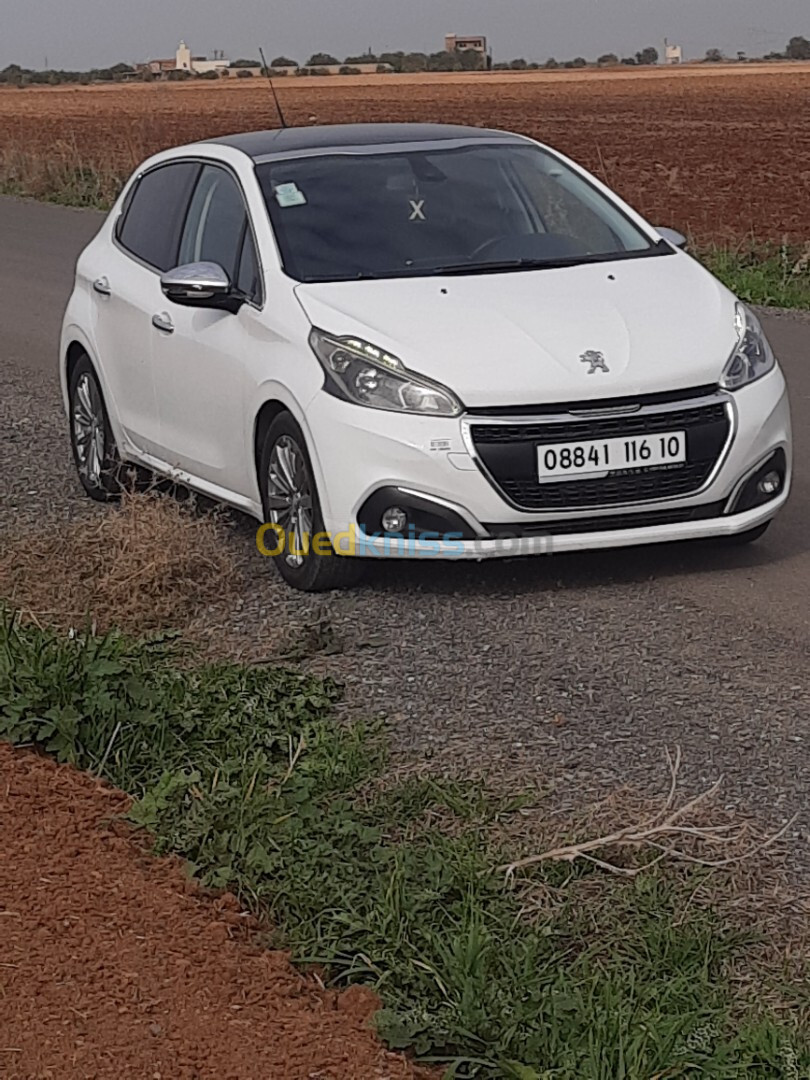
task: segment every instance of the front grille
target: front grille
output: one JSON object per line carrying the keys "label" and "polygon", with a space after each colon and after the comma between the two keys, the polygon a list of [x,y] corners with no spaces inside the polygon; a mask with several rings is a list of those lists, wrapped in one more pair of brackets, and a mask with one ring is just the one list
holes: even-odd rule
{"label": "front grille", "polygon": [[[506,424],[471,424],[470,433],[478,457],[499,490],[513,505],[530,510],[558,510],[617,505],[672,498],[694,493],[706,483],[728,439],[730,422],[726,406],[720,401],[703,405],[657,412],[584,419]],[[643,436],[685,430],[687,461],[685,465],[611,472],[600,478],[539,483],[536,448],[546,444],[617,437]]]}

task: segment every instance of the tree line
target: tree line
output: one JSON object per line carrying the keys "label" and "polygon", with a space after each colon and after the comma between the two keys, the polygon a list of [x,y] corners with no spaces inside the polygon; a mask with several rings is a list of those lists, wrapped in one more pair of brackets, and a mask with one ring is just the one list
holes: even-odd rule
{"label": "tree line", "polygon": [[[270,63],[271,72],[280,74],[293,70],[298,74],[328,74],[330,68],[338,67],[341,74],[357,74],[361,65],[375,65],[378,72],[402,73],[472,71],[485,69],[523,71],[536,70],[579,69],[591,66],[655,66],[660,60],[659,51],[651,45],[631,55],[621,58],[616,53],[604,53],[594,63],[583,57],[560,61],[552,57],[541,64],[521,58],[493,63],[490,57],[474,50],[440,51],[433,53],[396,51],[376,54],[371,51],[346,57],[342,61],[328,52],[316,52],[302,65],[287,56],[277,56]],[[121,81],[138,77],[149,79],[154,77],[149,70],[138,70],[132,65],[122,62],[109,67],[81,71],[28,69],[12,63],[0,71],[0,85],[18,86],[37,85],[84,84]],[[782,52],[770,52],[759,60],[810,60],[810,40],[803,36],[793,36]],[[705,53],[704,62],[713,63],[751,60],[744,52],[738,52],[735,57],[728,57],[718,48],[711,48]],[[261,68],[260,61],[241,59],[230,63],[231,68],[243,69],[238,73],[247,76],[253,74],[249,69]],[[183,71],[168,71],[167,77],[181,79],[194,78],[195,74]],[[219,77],[215,72],[209,72],[195,77],[212,79]]]}

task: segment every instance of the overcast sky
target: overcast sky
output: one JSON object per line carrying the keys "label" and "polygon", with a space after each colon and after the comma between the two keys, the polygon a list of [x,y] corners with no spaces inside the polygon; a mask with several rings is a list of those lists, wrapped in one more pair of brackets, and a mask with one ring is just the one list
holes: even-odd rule
{"label": "overcast sky", "polygon": [[733,55],[740,48],[757,55],[781,47],[796,33],[810,37],[810,3],[806,0],[0,0],[0,69],[12,61],[32,68],[49,67],[82,68],[171,56],[182,37],[198,55],[222,48],[229,58],[254,57],[262,44],[269,59],[281,52],[303,62],[312,51],[328,51],[340,58],[370,47],[377,52],[393,49],[435,51],[441,48],[445,32],[488,34],[496,60],[523,56],[540,62],[553,55],[564,60],[580,54],[591,59],[606,51],[626,55],[652,43],[660,49],[664,38],[683,45],[688,56],[702,56],[708,47],[718,47]]}

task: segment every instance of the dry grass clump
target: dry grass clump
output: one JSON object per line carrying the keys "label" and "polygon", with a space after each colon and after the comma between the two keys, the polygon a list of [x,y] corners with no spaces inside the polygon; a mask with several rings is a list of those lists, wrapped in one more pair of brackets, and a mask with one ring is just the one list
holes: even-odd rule
{"label": "dry grass clump", "polygon": [[102,160],[88,160],[81,154],[75,138],[54,141],[45,151],[18,141],[7,142],[0,150],[0,193],[47,200],[75,206],[107,209],[115,201],[130,170],[123,169]]}
{"label": "dry grass clump", "polygon": [[93,623],[102,631],[114,626],[133,633],[169,628],[184,629],[209,606],[227,606],[237,594],[240,581],[229,546],[226,526],[217,515],[196,513],[193,504],[182,504],[167,495],[125,493],[119,506],[102,514],[6,539],[0,554],[0,596],[36,623],[67,628]]}

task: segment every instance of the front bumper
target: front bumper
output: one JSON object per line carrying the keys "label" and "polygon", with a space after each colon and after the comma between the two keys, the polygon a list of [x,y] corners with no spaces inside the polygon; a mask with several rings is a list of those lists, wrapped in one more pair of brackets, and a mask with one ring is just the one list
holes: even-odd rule
{"label": "front bumper", "polygon": [[[317,394],[308,411],[307,421],[325,525],[340,553],[372,557],[478,559],[564,552],[736,535],[768,522],[786,502],[790,490],[792,462],[790,412],[784,379],[778,367],[765,378],[728,396],[733,416],[731,436],[706,485],[694,493],[678,497],[571,511],[527,512],[509,503],[475,458],[469,439],[469,418],[434,418],[378,412],[342,402],[326,394]],[[362,507],[375,492],[389,486],[433,502],[465,522],[464,536],[457,533],[401,537],[369,535],[357,522]],[[746,479],[779,449],[785,454],[785,478],[781,490],[764,505],[735,513],[735,502]]]}

